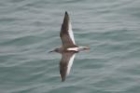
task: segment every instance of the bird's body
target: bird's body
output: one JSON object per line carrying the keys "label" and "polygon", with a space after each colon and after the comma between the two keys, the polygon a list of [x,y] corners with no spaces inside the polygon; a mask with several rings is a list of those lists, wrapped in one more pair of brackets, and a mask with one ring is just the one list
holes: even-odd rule
{"label": "bird's body", "polygon": [[65,14],[63,22],[61,28],[60,36],[62,41],[62,46],[59,48],[57,48],[52,51],[49,52],[56,52],[61,54],[62,56],[62,58],[60,62],[60,72],[62,80],[63,81],[64,81],[66,77],[70,72],[71,67],[73,63],[73,61],[75,57],[76,53],[78,53],[80,51],[84,50],[88,50],[89,48],[90,47],[78,46],[77,46],[74,39],[74,35],[72,29],[72,27],[69,16],[67,12],[65,12]]}

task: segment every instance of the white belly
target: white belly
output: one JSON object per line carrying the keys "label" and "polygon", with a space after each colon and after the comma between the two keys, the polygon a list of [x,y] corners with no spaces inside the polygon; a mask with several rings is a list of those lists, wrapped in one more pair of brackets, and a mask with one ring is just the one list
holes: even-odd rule
{"label": "white belly", "polygon": [[73,47],[71,48],[67,48],[68,51],[78,51],[80,49],[77,47]]}

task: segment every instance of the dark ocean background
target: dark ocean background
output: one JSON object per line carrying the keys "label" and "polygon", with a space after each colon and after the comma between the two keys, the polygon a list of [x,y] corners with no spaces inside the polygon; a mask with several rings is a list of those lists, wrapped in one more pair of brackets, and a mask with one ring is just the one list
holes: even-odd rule
{"label": "dark ocean background", "polygon": [[[0,3],[0,93],[140,93],[140,0],[1,0]],[[48,51],[54,48],[61,46],[61,41],[59,35],[60,29],[63,19],[65,10],[66,12],[67,10],[70,15],[76,42],[79,45],[86,45],[90,47],[90,51],[81,52],[76,55],[70,74],[67,78],[65,82],[61,82],[61,79],[59,73],[59,62],[61,58],[61,54],[53,53],[49,54]]]}

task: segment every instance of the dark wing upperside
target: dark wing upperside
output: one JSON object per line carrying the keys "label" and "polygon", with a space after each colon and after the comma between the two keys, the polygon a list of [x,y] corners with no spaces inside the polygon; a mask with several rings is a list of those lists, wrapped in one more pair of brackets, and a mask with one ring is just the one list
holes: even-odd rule
{"label": "dark wing upperside", "polygon": [[71,52],[69,53],[63,53],[62,56],[60,63],[60,72],[62,80],[63,81],[65,81],[66,76],[70,73],[70,70],[74,60],[75,54],[76,53]]}
{"label": "dark wing upperside", "polygon": [[71,25],[69,16],[67,12],[65,12],[65,14],[63,22],[61,28],[60,36],[64,47],[72,47],[77,46],[75,44],[74,35],[73,34]]}

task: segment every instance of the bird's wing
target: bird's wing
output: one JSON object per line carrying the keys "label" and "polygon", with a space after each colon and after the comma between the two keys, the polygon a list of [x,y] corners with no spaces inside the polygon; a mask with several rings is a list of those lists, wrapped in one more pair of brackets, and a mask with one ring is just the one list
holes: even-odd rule
{"label": "bird's wing", "polygon": [[63,82],[68,74],[69,75],[73,62],[76,54],[72,52],[68,53],[64,53],[62,54],[62,58],[60,62],[60,72],[62,80]]}
{"label": "bird's wing", "polygon": [[72,27],[69,16],[67,12],[65,12],[65,14],[61,28],[60,36],[64,47],[70,47],[77,46],[75,44],[74,35],[72,29]]}

